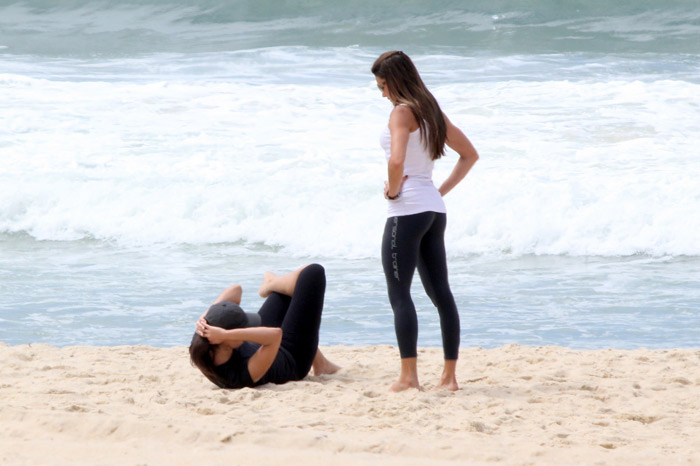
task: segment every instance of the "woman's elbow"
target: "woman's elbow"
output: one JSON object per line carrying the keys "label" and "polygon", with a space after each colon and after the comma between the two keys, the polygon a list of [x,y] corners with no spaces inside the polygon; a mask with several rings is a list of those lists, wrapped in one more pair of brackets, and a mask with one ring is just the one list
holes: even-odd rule
{"label": "woman's elbow", "polygon": [[477,154],[460,154],[459,156],[460,158],[458,162],[458,164],[466,166],[471,167],[478,161],[479,157]]}
{"label": "woman's elbow", "polygon": [[403,160],[399,160],[392,157],[392,158],[389,159],[388,163],[388,167],[390,171],[403,170],[404,165],[404,161]]}
{"label": "woman's elbow", "polygon": [[473,165],[479,160],[479,156],[477,152],[475,150],[467,152],[461,157],[471,165]]}
{"label": "woman's elbow", "polygon": [[269,347],[280,347],[283,335],[283,330],[278,327],[267,327],[265,330],[265,339],[259,342],[262,344]]}

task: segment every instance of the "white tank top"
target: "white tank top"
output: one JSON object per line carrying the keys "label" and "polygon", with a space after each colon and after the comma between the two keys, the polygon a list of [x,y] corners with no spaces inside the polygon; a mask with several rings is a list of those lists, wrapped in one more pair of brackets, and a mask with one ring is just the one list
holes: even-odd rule
{"label": "white tank top", "polygon": [[[411,215],[428,211],[446,213],[446,208],[442,197],[432,181],[432,174],[434,163],[422,142],[419,128],[409,134],[409,138],[406,150],[406,156],[404,164],[404,176],[408,175],[401,192],[401,196],[395,200],[388,200],[388,217]],[[391,157],[391,134],[387,125],[382,132],[380,138],[380,144],[385,151],[387,162]]]}

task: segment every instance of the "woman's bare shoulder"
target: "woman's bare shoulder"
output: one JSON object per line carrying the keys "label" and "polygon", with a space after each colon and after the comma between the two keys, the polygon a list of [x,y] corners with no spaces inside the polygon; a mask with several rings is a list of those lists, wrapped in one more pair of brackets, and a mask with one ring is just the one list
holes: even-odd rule
{"label": "woman's bare shoulder", "polygon": [[404,104],[399,105],[395,106],[391,113],[390,118],[390,125],[410,127],[414,126],[417,122],[415,117],[410,107]]}

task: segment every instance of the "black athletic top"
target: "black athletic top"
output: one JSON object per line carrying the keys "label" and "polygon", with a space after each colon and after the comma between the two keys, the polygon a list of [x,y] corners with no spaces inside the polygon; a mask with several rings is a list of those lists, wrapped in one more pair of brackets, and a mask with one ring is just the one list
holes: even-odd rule
{"label": "black athletic top", "polygon": [[299,380],[304,377],[298,377],[297,372],[297,366],[293,357],[285,348],[280,346],[279,350],[271,366],[263,377],[256,382],[253,382],[248,369],[248,361],[255,353],[261,345],[249,342],[244,342],[241,346],[234,350],[230,359],[225,363],[219,366],[215,366],[215,371],[224,379],[225,385],[221,388],[234,388],[253,387],[269,383],[282,384],[294,380]]}
{"label": "black athletic top", "polygon": [[253,387],[269,383],[281,384],[302,379],[309,373],[318,350],[319,331],[326,285],[325,270],[320,264],[310,264],[300,272],[292,297],[273,292],[267,298],[258,312],[263,326],[281,328],[283,332],[279,350],[271,366],[263,377],[256,382],[252,381],[248,368],[248,361],[262,345],[246,342],[234,350],[228,362],[213,368],[223,381],[221,388],[234,388]]}

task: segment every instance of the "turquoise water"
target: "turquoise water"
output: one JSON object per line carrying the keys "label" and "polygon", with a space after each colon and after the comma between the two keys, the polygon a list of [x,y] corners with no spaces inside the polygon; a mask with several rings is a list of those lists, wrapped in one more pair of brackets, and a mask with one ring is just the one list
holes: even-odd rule
{"label": "turquoise water", "polygon": [[[286,271],[306,262],[322,262],[328,272],[328,291],[321,339],[324,344],[394,344],[393,321],[378,257],[385,205],[381,193],[386,168],[377,140],[391,107],[380,97],[368,67],[382,51],[396,48],[410,53],[450,119],[466,131],[482,158],[463,184],[447,196],[448,220],[447,240],[451,282],[462,318],[462,345],[554,344],[580,348],[697,347],[700,329],[700,183],[700,3],[687,1],[599,2],[433,2],[417,1],[111,2],[78,0],[55,2],[0,2],[0,247],[0,341],[8,343],[181,345],[189,342],[194,321],[224,287],[236,281],[244,286],[244,308],[253,309],[261,303],[255,292],[264,269]],[[421,346],[441,345],[437,315],[415,280],[414,292],[419,313]],[[456,156],[451,152],[434,170],[438,184],[448,174]]]}
{"label": "turquoise water", "polygon": [[404,48],[423,53],[437,53],[457,49],[465,53],[492,53],[503,55],[585,52],[604,53],[670,53],[697,54],[700,29],[700,4],[693,0],[582,1],[530,0],[523,1],[391,0],[380,2],[365,0],[230,0],[226,1],[206,0],[175,1],[163,0],[111,2],[94,0],[12,1],[0,3],[0,42],[12,54],[63,56],[129,56],[154,53],[199,53],[287,46],[323,47]]}
{"label": "turquoise water", "polygon": [[[321,344],[393,344],[393,319],[386,295],[380,263],[374,259],[292,258],[266,247],[252,248],[237,244],[151,248],[122,248],[96,241],[60,242],[38,242],[26,236],[3,237],[0,258],[0,291],[4,297],[0,309],[0,325],[5,344],[43,342],[59,345],[85,344],[96,345],[143,344],[169,346],[187,343],[193,329],[193,322],[226,285],[239,282],[244,288],[243,307],[254,310],[263,302],[256,293],[261,280],[260,270],[291,270],[303,262],[318,261],[327,269],[328,286],[322,331]],[[451,285],[462,316],[462,345],[492,347],[515,342],[533,345],[561,345],[577,348],[696,347],[699,336],[698,317],[700,259],[696,257],[634,257],[618,258],[547,256],[527,256],[515,258],[473,256],[450,259]],[[414,289],[420,324],[419,344],[427,346],[440,345],[440,331],[436,312],[415,280]]]}

